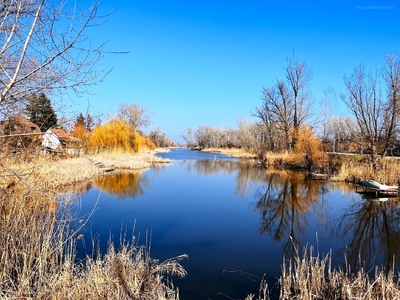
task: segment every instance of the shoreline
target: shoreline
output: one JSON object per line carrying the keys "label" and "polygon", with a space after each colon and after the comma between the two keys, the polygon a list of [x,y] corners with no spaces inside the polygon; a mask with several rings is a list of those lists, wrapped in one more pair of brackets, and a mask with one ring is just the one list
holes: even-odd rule
{"label": "shoreline", "polygon": [[[16,182],[20,181],[24,184],[31,186],[39,186],[56,190],[71,185],[94,179],[101,176],[108,176],[122,170],[126,171],[143,170],[159,164],[169,164],[172,160],[160,158],[154,155],[157,153],[169,151],[168,149],[158,149],[150,151],[146,151],[135,153],[123,153],[115,152],[86,155],[75,157],[63,158],[39,157],[27,163],[13,163],[7,164],[7,175],[3,177],[0,186],[6,186],[12,181]],[[26,174],[29,169],[29,176],[22,175],[24,180],[17,174]],[[108,169],[112,168],[114,172],[104,172]],[[106,168],[99,168],[100,164]]]}
{"label": "shoreline", "polygon": [[252,159],[257,159],[257,155],[253,153],[248,152],[240,149],[232,148],[206,148],[199,151],[214,153],[217,153],[225,155],[230,156],[237,158]]}

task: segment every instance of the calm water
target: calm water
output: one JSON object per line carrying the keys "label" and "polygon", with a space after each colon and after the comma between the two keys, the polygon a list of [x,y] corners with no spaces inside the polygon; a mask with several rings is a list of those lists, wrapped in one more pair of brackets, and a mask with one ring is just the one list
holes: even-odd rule
{"label": "calm water", "polygon": [[105,251],[110,234],[117,242],[122,231],[131,237],[133,227],[140,244],[146,244],[146,236],[151,237],[151,257],[162,260],[182,254],[189,254],[189,259],[182,262],[189,275],[183,279],[173,278],[174,284],[179,287],[181,299],[244,299],[248,293],[258,293],[259,284],[263,276],[272,288],[281,274],[281,260],[291,258],[298,249],[313,245],[315,253],[325,254],[332,251],[334,265],[342,265],[346,251],[349,263],[357,266],[359,254],[367,268],[376,264],[390,267],[388,263],[400,257],[400,210],[396,200],[374,201],[360,197],[350,185],[310,181],[300,174],[286,171],[266,170],[247,162],[225,156],[184,149],[175,149],[158,155],[174,159],[175,163],[132,174],[121,174],[95,181],[92,187],[82,195],[81,212],[82,216],[88,215],[94,208],[94,214],[82,232],[86,237],[78,243],[79,251],[89,253],[92,246],[90,237],[100,243],[101,250]]}

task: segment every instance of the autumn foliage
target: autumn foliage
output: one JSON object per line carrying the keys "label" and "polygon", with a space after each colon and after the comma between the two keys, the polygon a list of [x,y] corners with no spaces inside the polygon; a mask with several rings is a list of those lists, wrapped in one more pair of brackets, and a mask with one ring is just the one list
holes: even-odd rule
{"label": "autumn foliage", "polygon": [[299,155],[304,159],[304,163],[306,167],[310,170],[314,167],[320,167],[325,157],[323,150],[323,147],[321,139],[317,137],[311,128],[304,124],[299,127],[298,131],[293,134],[296,135],[296,143],[294,147],[294,152]]}
{"label": "autumn foliage", "polygon": [[95,128],[92,132],[90,139],[90,144],[91,148],[98,152],[98,151],[105,150],[109,151],[114,150],[124,151],[129,152],[137,152],[144,148],[153,149],[156,147],[149,139],[138,134],[133,126],[129,124],[129,122],[123,119],[119,118],[114,118]]}

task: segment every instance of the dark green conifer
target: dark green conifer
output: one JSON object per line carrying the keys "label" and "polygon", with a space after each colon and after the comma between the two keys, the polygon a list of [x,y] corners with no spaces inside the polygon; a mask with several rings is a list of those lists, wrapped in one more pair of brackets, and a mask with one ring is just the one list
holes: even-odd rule
{"label": "dark green conifer", "polygon": [[39,126],[42,132],[44,132],[51,128],[55,127],[57,124],[57,117],[50,100],[43,92],[37,96],[36,95],[32,96],[26,108],[26,113],[29,118],[29,120]]}

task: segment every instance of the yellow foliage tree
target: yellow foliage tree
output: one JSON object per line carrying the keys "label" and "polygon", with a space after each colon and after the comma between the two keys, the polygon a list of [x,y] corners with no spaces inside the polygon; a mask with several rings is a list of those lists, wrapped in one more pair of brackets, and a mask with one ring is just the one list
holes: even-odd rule
{"label": "yellow foliage tree", "polygon": [[138,152],[144,147],[155,149],[154,144],[148,144],[148,139],[138,134],[133,126],[129,124],[129,122],[123,119],[119,118],[114,118],[99,126],[94,129],[90,138],[90,144],[96,151],[105,150],[120,150],[130,152]]}
{"label": "yellow foliage tree", "polygon": [[296,143],[294,147],[294,152],[303,155],[305,160],[306,166],[310,172],[313,167],[321,167],[325,156],[323,150],[323,145],[321,139],[317,137],[313,131],[308,125],[302,124],[296,133]]}
{"label": "yellow foliage tree", "polygon": [[73,142],[80,148],[87,149],[89,146],[90,136],[91,134],[84,125],[80,124],[76,124],[74,128],[70,133],[73,137],[77,138],[80,141]]}

